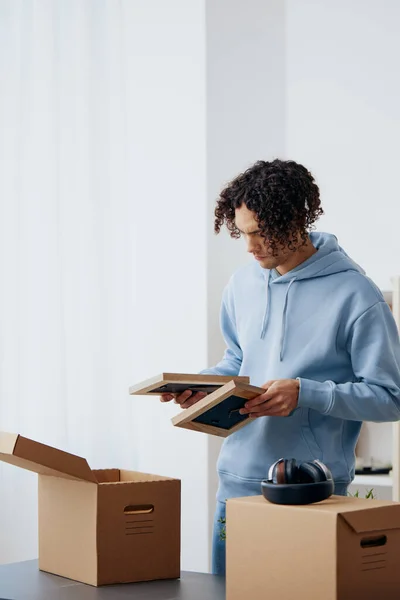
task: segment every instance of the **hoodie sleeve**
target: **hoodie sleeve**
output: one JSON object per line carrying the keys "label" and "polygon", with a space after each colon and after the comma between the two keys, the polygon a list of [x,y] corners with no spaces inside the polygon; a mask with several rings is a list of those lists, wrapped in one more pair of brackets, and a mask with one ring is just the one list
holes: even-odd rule
{"label": "hoodie sleeve", "polygon": [[236,327],[233,305],[230,292],[227,286],[224,291],[220,314],[220,322],[221,330],[226,346],[224,354],[221,360],[213,367],[201,371],[200,374],[207,374],[227,376],[235,376],[239,375],[242,361],[242,351],[239,344]]}
{"label": "hoodie sleeve", "polygon": [[385,422],[400,420],[400,348],[398,331],[389,307],[385,302],[380,301],[368,309],[356,320],[351,329],[347,346],[351,359],[356,382],[336,383],[332,381],[320,382],[299,377],[300,388],[298,406],[311,408],[325,414],[342,419],[362,421]]}

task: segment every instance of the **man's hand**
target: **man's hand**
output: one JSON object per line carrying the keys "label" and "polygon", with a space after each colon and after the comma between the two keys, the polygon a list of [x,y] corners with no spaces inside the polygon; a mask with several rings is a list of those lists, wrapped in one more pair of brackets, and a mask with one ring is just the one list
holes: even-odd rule
{"label": "man's hand", "polygon": [[198,392],[193,394],[192,390],[186,390],[180,394],[162,394],[160,398],[161,402],[168,402],[174,400],[176,404],[180,404],[181,408],[188,408],[200,400],[207,396],[207,393],[203,392]]}
{"label": "man's hand", "polygon": [[250,418],[266,416],[288,416],[294,411],[298,404],[299,389],[300,387],[299,381],[294,379],[282,379],[278,380],[269,381],[262,386],[267,391],[254,398],[247,401],[244,408],[240,410],[240,414],[248,414]]}

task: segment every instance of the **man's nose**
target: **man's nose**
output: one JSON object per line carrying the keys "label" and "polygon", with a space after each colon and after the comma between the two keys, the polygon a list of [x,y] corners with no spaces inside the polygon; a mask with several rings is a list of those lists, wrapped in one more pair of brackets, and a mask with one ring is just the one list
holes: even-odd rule
{"label": "man's nose", "polygon": [[248,238],[247,239],[247,251],[250,253],[257,254],[257,251],[259,251],[259,245],[255,240],[250,237]]}

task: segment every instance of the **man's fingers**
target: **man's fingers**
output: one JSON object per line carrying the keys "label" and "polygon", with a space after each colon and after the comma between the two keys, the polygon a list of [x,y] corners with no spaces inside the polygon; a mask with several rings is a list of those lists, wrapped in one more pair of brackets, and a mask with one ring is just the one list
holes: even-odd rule
{"label": "man's fingers", "polygon": [[260,410],[252,409],[249,415],[250,417],[273,416],[288,416],[291,411],[290,406],[285,404],[285,402],[281,399],[279,399],[260,407]]}
{"label": "man's fingers", "polygon": [[181,403],[181,408],[188,408],[200,400],[207,396],[207,394],[203,392],[197,392],[197,393],[193,395],[185,401],[186,402]]}
{"label": "man's fingers", "polygon": [[256,405],[248,406],[247,405],[239,410],[239,413],[243,415],[247,414],[256,413],[262,412],[265,408],[265,401],[261,403]]}
{"label": "man's fingers", "polygon": [[245,408],[249,409],[270,401],[275,397],[278,392],[274,386],[275,381],[267,382],[263,387],[269,385],[268,389],[263,393],[249,400],[245,404]]}
{"label": "man's fingers", "polygon": [[266,402],[264,404],[261,408],[262,411],[268,412],[272,410],[280,409],[284,408],[284,402],[281,396],[279,395],[275,397],[274,397]]}
{"label": "man's fingers", "polygon": [[168,402],[174,399],[174,396],[171,394],[162,394],[160,398],[161,402]]}
{"label": "man's fingers", "polygon": [[249,412],[263,410],[267,403],[269,406],[272,402],[274,404],[279,401],[279,396],[277,396],[277,392],[272,389],[267,391],[264,393],[246,402],[243,409],[241,409],[240,413],[245,414]]}
{"label": "man's fingers", "polygon": [[281,396],[277,396],[272,399],[256,405],[250,406],[246,406],[240,410],[240,414],[256,414],[265,413],[265,415],[269,414],[276,413],[276,411],[281,411],[285,409]]}
{"label": "man's fingers", "polygon": [[192,395],[192,391],[190,390],[186,390],[180,394],[176,396],[175,401],[176,403],[181,405],[187,401]]}
{"label": "man's fingers", "polygon": [[276,409],[269,411],[254,412],[249,414],[250,419],[251,418],[257,418],[269,416],[285,416],[282,412],[282,411],[277,408]]}
{"label": "man's fingers", "polygon": [[271,381],[267,381],[265,384],[264,383],[261,387],[267,390],[277,381],[275,380],[269,380]]}
{"label": "man's fingers", "polygon": [[207,393],[201,392],[194,393],[190,390],[186,390],[180,394],[176,395],[172,394],[162,394],[160,398],[161,402],[168,402],[175,399],[175,403],[180,405],[183,408],[187,408],[207,396]]}
{"label": "man's fingers", "polygon": [[247,401],[244,406],[247,409],[253,408],[266,402],[267,398],[266,396],[268,392],[259,395]]}

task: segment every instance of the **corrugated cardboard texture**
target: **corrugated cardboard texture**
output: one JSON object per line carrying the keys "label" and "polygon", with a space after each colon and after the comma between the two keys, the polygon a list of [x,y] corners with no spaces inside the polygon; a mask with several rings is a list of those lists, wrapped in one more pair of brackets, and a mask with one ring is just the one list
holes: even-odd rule
{"label": "corrugated cardboard texture", "polygon": [[383,598],[387,600],[400,599],[400,570],[397,565],[400,552],[400,503],[338,497],[334,496],[321,503],[305,506],[282,506],[269,503],[261,496],[227,501],[227,600],[241,600],[248,597],[252,600],[350,600]]}
{"label": "corrugated cardboard texture", "polygon": [[95,585],[97,584],[97,538],[96,534],[97,514],[97,485],[84,482],[71,481],[53,477],[39,476],[39,568],[48,572]]}
{"label": "corrugated cardboard texture", "polygon": [[[98,553],[98,584],[101,585],[116,581],[121,582],[174,578],[180,577],[180,481],[163,478],[157,478],[151,481],[122,482],[118,484],[102,484],[98,486],[98,529],[97,533]],[[129,479],[129,472],[123,471],[120,474]]]}
{"label": "corrugated cardboard texture", "polygon": [[120,480],[123,481],[139,481],[137,482],[144,481],[178,481],[171,478],[147,473],[132,471],[124,470],[120,470]]}
{"label": "corrugated cardboard texture", "polygon": [[98,483],[112,482],[116,482],[120,481],[120,469],[99,469],[92,471]]}

